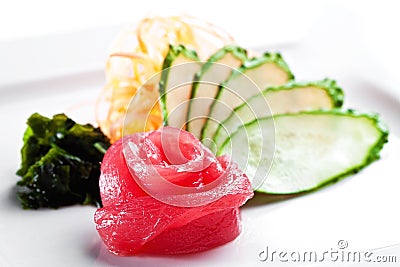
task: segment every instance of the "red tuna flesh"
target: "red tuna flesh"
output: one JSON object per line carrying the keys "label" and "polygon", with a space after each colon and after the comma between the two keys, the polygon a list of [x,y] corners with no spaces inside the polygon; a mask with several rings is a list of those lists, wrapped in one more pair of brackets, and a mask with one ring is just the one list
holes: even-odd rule
{"label": "red tuna flesh", "polygon": [[[174,254],[191,253],[206,250],[226,243],[236,238],[240,232],[240,214],[238,208],[253,196],[250,182],[246,176],[230,161],[229,157],[223,156],[216,158],[203,170],[196,172],[188,172],[186,176],[176,171],[166,157],[160,142],[160,130],[146,135],[146,141],[150,142],[151,146],[142,145],[147,155],[151,154],[151,164],[160,171],[165,178],[176,184],[186,186],[206,185],[211,183],[224,172],[228,172],[234,179],[225,188],[218,199],[207,204],[193,207],[181,207],[162,202],[149,195],[137,184],[135,174],[129,167],[123,153],[123,140],[118,141],[109,148],[103,160],[101,168],[100,186],[103,208],[98,209],[95,214],[95,223],[99,234],[110,251],[119,255],[131,255],[139,253]],[[179,138],[179,146],[182,150],[183,156],[189,160],[195,159],[193,154],[198,153],[203,148],[197,147],[199,143],[193,142],[193,136],[187,132],[181,131]],[[129,135],[125,140],[136,140]]]}

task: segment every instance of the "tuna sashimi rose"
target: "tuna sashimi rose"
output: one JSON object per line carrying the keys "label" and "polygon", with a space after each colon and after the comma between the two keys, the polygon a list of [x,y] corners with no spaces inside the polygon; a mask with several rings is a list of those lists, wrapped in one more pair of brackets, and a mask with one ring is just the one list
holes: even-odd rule
{"label": "tuna sashimi rose", "polygon": [[235,239],[240,234],[240,214],[239,209],[253,194],[250,182],[246,176],[228,156],[215,157],[198,139],[188,132],[170,127],[165,127],[160,130],[126,136],[110,147],[103,160],[101,167],[100,188],[103,206],[95,212],[95,223],[100,236],[110,251],[118,255],[131,255],[139,253],[172,254],[192,253],[209,249],[226,243]]}

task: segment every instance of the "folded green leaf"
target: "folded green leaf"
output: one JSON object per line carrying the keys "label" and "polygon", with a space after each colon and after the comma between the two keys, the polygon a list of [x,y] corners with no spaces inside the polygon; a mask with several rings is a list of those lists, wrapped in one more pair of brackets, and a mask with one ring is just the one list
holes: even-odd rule
{"label": "folded green leaf", "polygon": [[88,124],[84,125],[78,124],[63,114],[59,114],[50,119],[35,113],[27,121],[28,126],[23,138],[24,144],[21,150],[21,167],[16,173],[23,178],[17,183],[19,188],[17,195],[23,207],[27,209],[35,209],[43,207],[56,208],[62,206],[77,204],[89,204],[101,206],[101,200],[99,190],[98,181],[100,174],[100,163],[106,150],[110,145],[108,138],[98,129]]}

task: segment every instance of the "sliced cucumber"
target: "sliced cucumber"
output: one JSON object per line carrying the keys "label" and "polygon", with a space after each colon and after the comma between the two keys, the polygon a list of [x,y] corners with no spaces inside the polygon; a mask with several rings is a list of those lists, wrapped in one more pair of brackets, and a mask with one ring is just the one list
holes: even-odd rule
{"label": "sliced cucumber", "polygon": [[194,75],[200,70],[201,64],[195,51],[187,49],[182,45],[177,46],[173,45],[170,45],[168,53],[164,61],[159,85],[160,97],[160,103],[162,111],[164,125],[167,125],[179,128],[184,128],[186,122],[189,100],[191,92],[191,87]]}
{"label": "sliced cucumber", "polygon": [[224,47],[211,56],[196,75],[193,84],[191,94],[191,99],[189,105],[187,123],[187,130],[193,133],[197,137],[199,138],[211,105],[218,91],[219,84],[225,80],[230,74],[232,70],[240,67],[247,58],[247,52],[243,48],[236,46],[230,45]]}
{"label": "sliced cucumber", "polygon": [[233,72],[221,85],[217,94],[213,102],[205,124],[202,130],[202,134],[201,136],[207,146],[209,146],[207,139],[212,139],[218,127],[220,122],[224,121],[236,107],[242,104],[247,99],[259,93],[264,89],[271,86],[283,85],[294,78],[287,65],[279,53],[265,53],[263,56],[246,61],[238,70]]}
{"label": "sliced cucumber", "polygon": [[[258,120],[249,123],[239,128],[223,146],[219,153],[229,153],[232,157],[246,173],[253,182],[253,188],[257,191],[275,194],[292,194],[316,189],[324,185],[338,180],[344,176],[358,171],[378,158],[381,149],[388,138],[388,132],[381,124],[377,115],[358,114],[353,111],[316,111],[279,115]],[[276,138],[273,138],[272,120],[275,124]],[[271,140],[275,140],[275,154],[271,149]],[[247,143],[248,157],[243,151]]]}
{"label": "sliced cucumber", "polygon": [[214,142],[217,147],[221,146],[225,140],[229,137],[229,135],[236,131],[238,127],[249,122],[269,115],[269,108],[273,115],[288,113],[294,113],[302,111],[322,109],[330,109],[342,106],[344,97],[342,89],[338,86],[334,80],[324,79],[324,80],[313,82],[291,82],[285,85],[276,87],[271,87],[266,89],[262,92],[250,98],[246,102],[234,109],[230,116],[220,124],[213,138]]}

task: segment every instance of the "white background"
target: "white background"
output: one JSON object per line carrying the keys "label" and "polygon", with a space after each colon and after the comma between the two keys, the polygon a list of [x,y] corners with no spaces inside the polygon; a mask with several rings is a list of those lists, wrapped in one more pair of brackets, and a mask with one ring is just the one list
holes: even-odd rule
{"label": "white background", "polygon": [[[398,1],[379,0],[373,1],[317,1],[313,0],[297,1],[263,1],[259,0],[229,1],[204,0],[200,1],[155,0],[145,1],[120,0],[112,1],[81,0],[59,1],[38,0],[32,1],[24,0],[2,1],[0,7],[0,85],[35,79],[40,75],[57,75],[61,73],[97,69],[103,68],[109,44],[121,28],[151,14],[189,14],[212,22],[222,27],[232,34],[241,45],[254,47],[303,41],[307,38],[315,24],[330,20],[344,30],[356,27],[361,40],[361,49],[367,48],[370,55],[381,68],[385,68],[387,75],[393,76],[397,75],[397,65],[400,60],[398,29],[400,25],[399,6]],[[81,36],[80,42],[67,37],[74,35]],[[43,42],[37,42],[38,38],[42,40],[47,38],[47,47],[43,48]],[[54,62],[57,57],[63,58],[62,63]],[[336,40],[325,39],[328,45]],[[46,58],[44,51],[49,55],[50,59]],[[89,30],[92,34],[88,35]]]}

